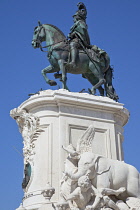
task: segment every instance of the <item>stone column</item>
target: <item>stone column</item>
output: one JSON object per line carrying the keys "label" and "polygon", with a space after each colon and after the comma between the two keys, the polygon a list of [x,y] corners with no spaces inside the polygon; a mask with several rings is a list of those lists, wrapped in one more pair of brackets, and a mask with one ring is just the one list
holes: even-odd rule
{"label": "stone column", "polygon": [[[129,116],[129,112],[124,108],[123,104],[114,101],[106,97],[96,96],[90,95],[86,93],[77,93],[69,92],[66,90],[45,90],[31,97],[20,105],[18,108],[11,110],[11,115],[18,123],[24,142],[23,155],[24,153],[24,166],[25,174],[23,186],[25,192],[23,200],[23,207],[28,210],[45,208],[48,210],[53,209],[50,202],[55,203],[59,200],[60,180],[62,176],[62,172],[64,171],[64,162],[66,158],[66,154],[62,148],[62,145],[66,146],[72,143],[76,148],[77,141],[90,125],[93,125],[95,130],[95,135],[92,144],[92,151],[97,154],[110,158],[123,161],[123,151],[122,147],[123,137],[123,126],[127,123]],[[53,195],[54,191],[53,186],[55,189],[55,194]],[[43,193],[46,190],[48,194]],[[48,208],[44,207],[48,205]]]}

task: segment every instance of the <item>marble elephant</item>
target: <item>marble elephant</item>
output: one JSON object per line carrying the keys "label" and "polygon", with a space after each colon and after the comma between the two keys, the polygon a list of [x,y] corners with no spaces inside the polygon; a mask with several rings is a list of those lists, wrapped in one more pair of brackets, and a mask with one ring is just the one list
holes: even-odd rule
{"label": "marble elephant", "polygon": [[73,173],[70,171],[66,171],[66,175],[72,179],[73,180],[77,180],[82,176],[86,174],[88,174],[90,179],[92,183],[97,189],[102,188],[109,188],[115,190],[119,189],[121,187],[125,187],[126,191],[117,197],[120,199],[124,200],[128,197],[133,197],[140,198],[140,175],[136,168],[122,161],[114,160],[103,157],[90,152],[86,152],[82,154],[81,155],[78,164],[78,169],[77,173]]}

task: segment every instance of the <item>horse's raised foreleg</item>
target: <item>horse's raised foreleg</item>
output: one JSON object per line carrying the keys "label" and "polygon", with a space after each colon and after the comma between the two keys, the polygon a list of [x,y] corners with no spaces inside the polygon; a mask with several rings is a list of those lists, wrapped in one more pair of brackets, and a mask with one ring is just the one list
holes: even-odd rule
{"label": "horse's raised foreleg", "polygon": [[58,61],[59,67],[62,72],[62,78],[60,80],[62,83],[62,88],[65,89],[69,90],[66,84],[67,79],[66,75],[66,71],[65,67],[64,60],[62,60],[62,59]]}
{"label": "horse's raised foreleg", "polygon": [[46,82],[47,83],[51,86],[56,86],[57,84],[54,80],[50,80],[47,76],[46,74],[49,73],[57,72],[56,71],[51,65],[47,67],[42,70],[41,72]]}

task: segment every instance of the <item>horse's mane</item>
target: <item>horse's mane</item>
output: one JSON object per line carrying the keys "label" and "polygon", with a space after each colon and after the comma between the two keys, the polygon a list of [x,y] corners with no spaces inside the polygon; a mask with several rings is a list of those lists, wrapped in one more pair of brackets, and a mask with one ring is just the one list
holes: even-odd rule
{"label": "horse's mane", "polygon": [[45,24],[43,25],[48,25],[52,27],[58,31],[59,31],[59,32],[62,36],[66,37],[64,33],[57,27],[51,24]]}

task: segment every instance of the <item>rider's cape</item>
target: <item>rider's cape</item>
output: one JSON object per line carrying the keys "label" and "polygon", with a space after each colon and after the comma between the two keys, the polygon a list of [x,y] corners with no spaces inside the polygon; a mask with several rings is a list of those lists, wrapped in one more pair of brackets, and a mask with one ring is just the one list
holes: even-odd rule
{"label": "rider's cape", "polygon": [[87,26],[85,22],[81,20],[78,21],[71,27],[70,32],[71,33],[77,34],[78,36],[82,41],[85,46],[91,45],[90,44],[90,40],[89,35],[87,30]]}

